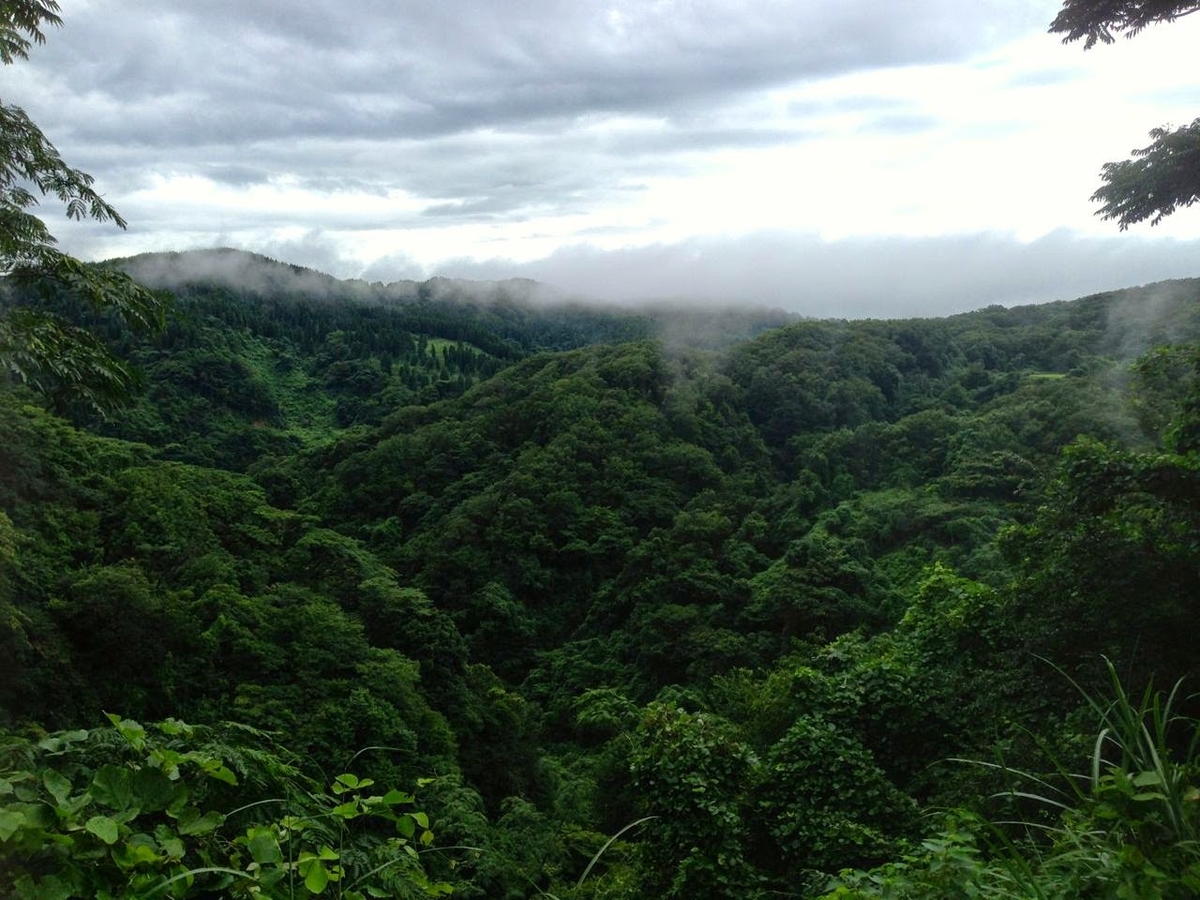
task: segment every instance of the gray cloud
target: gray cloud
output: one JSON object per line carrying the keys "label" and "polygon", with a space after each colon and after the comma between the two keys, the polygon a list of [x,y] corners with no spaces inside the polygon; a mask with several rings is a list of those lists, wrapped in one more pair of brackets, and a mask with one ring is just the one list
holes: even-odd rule
{"label": "gray cloud", "polygon": [[[927,238],[882,237],[824,241],[812,234],[766,232],[731,238],[705,238],[607,251],[585,243],[566,247],[542,259],[522,263],[508,259],[446,261],[431,270],[399,249],[365,264],[346,256],[346,242],[333,230],[314,229],[296,238],[248,245],[224,234],[199,232],[150,246],[162,250],[233,246],[344,278],[387,283],[435,276],[490,281],[518,278],[534,279],[558,293],[587,299],[624,303],[653,300],[768,306],[810,316],[844,318],[942,316],[998,304],[1008,306],[1071,299],[1092,293],[1168,279],[1200,276],[1200,242],[1156,239],[1127,235],[1095,239],[1058,231],[1030,243],[993,233]],[[113,245],[112,231],[86,222],[68,227],[76,251],[91,256],[132,255]]]}
{"label": "gray cloud", "polygon": [[[318,0],[299,5],[260,0],[159,3],[148,13],[111,0],[99,0],[73,12],[32,61],[40,98],[38,116],[64,143],[132,146],[184,168],[228,164],[226,146],[251,147],[272,158],[274,172],[285,162],[267,142],[337,140],[412,141],[490,130],[515,134],[560,132],[590,115],[620,114],[673,118],[677,125],[659,141],[688,148],[731,139],[770,140],[770,135],[726,132],[686,122],[697,110],[711,114],[746,93],[856,69],[956,59],[1045,18],[1041,3],[986,0],[967,9],[950,0],[937,0],[886,12],[869,0],[850,0],[836,5],[774,0],[610,3],[531,0],[520,5],[468,0],[437,3]],[[307,160],[293,157],[290,164],[301,170]]]}
{"label": "gray cloud", "polygon": [[[1002,137],[1029,126],[1015,121],[938,122],[917,102],[862,94],[782,100],[778,117],[760,116],[755,105],[771,91],[867,69],[953,62],[975,57],[1013,37],[1044,29],[1054,9],[1042,0],[927,0],[921,3],[791,0],[442,0],[308,0],[300,5],[267,0],[161,0],[151,7],[94,0],[65,12],[67,24],[26,62],[6,69],[5,100],[25,105],[73,164],[91,172],[132,225],[123,236],[90,223],[51,226],[67,249],[88,257],[230,244],[342,276],[387,281],[432,275],[401,246],[364,267],[346,237],[376,230],[511,222],[582,213],[637,195],[661,176],[686,178],[704,153],[793,145],[819,137],[822,118],[842,115],[864,140],[946,127],[949,137]],[[530,264],[501,259],[443,265],[446,275],[490,279],[525,275],[583,295],[621,300],[667,297],[770,304],[813,315],[940,314],[987,305],[1067,298],[1116,286],[1193,273],[1200,260],[1194,244],[1120,237],[1091,241],[1059,233],[1027,245],[999,235],[823,242],[814,237],[762,232],[605,252],[581,242]],[[236,191],[285,181],[325,196],[345,192],[375,199],[404,191],[413,202],[279,211],[240,204],[234,211],[200,205],[181,213],[145,189],[169,175],[198,175]],[[1013,77],[1013,87],[1052,85],[1078,76],[1066,62]],[[636,225],[575,231],[581,236],[633,235]],[[287,225],[289,235],[246,247],[246,234],[277,234]],[[869,214],[872,197],[850,198]]]}
{"label": "gray cloud", "polygon": [[679,299],[702,302],[768,305],[811,316],[856,318],[877,317],[942,316],[995,304],[1015,305],[1073,298],[1105,290],[1169,278],[1200,276],[1200,249],[1195,242],[1151,241],[1124,236],[1107,239],[1081,238],[1061,231],[1027,244],[1003,235],[984,234],[941,238],[879,238],[824,242],[814,236],[765,233],[734,239],[704,239],[608,252],[582,246],[564,249],[548,258],[524,265],[502,260],[483,262],[461,261],[444,265],[445,274],[482,280],[516,275],[537,279],[568,293],[623,302],[650,299]]}

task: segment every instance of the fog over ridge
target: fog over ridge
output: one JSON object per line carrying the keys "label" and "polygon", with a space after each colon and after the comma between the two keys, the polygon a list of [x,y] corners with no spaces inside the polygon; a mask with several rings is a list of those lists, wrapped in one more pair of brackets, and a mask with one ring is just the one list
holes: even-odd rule
{"label": "fog over ridge", "polygon": [[[790,235],[756,235],[743,241],[694,241],[602,253],[590,247],[570,248],[533,263],[461,261],[454,269],[469,277],[383,280],[341,276],[246,251],[228,248],[144,254],[114,262],[149,287],[171,288],[195,280],[208,280],[243,290],[378,302],[454,299],[485,303],[500,300],[547,304],[603,304],[631,311],[735,308],[773,310],[799,317],[847,319],[940,317],[996,305],[1008,307],[1069,300],[1094,294],[1200,274],[1187,243],[1157,242],[1142,247],[1136,238],[1082,239],[1058,233],[1026,245],[1001,235],[823,242],[813,236],[801,241]],[[1114,309],[1112,316],[1150,321],[1171,304],[1146,301]]]}

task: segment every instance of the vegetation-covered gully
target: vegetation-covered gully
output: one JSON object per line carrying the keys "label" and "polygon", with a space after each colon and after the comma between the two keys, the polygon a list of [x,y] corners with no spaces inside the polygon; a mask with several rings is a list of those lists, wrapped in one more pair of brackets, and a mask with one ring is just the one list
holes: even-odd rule
{"label": "vegetation-covered gully", "polygon": [[1199,884],[1195,625],[1200,572],[1200,282],[1173,282],[1057,303],[924,320],[811,321],[770,313],[709,313],[686,333],[678,312],[528,305],[501,286],[439,284],[407,299],[363,298],[362,288],[330,281],[322,292],[287,288],[288,266],[245,258],[283,285],[269,290],[190,277],[170,287],[166,328],[146,336],[60,297],[53,301],[141,373],[142,385],[116,411],[12,382],[0,395],[0,848],[0,894],[19,897],[679,897],[1191,897]]}

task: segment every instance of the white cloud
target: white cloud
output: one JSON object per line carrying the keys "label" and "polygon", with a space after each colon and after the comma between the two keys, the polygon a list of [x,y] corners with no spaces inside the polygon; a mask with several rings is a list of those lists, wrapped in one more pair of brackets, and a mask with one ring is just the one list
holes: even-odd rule
{"label": "white cloud", "polygon": [[[919,296],[931,246],[1002,246],[1006,266],[955,267],[959,294],[1019,297],[1025,262],[1061,297],[1080,279],[1048,264],[1043,248],[1053,245],[1079,263],[1097,246],[1113,257],[1115,226],[1097,220],[1088,201],[1101,165],[1144,143],[1148,128],[1200,116],[1200,74],[1192,64],[1200,23],[1186,20],[1086,53],[1044,33],[1058,5],[1046,1],[922,2],[821,4],[798,2],[533,0],[518,7],[474,0],[425,5],[359,0],[284,6],[268,0],[164,2],[150,15],[111,0],[92,0],[67,11],[67,26],[28,63],[6,68],[6,99],[24,104],[74,164],[89,170],[132,225],[129,233],[51,222],[67,249],[90,257],[230,244],[346,275],[543,271],[592,294],[614,294],[611,281],[656,294],[710,293],[722,284],[734,300],[747,275],[779,287],[796,278],[789,245],[819,271],[829,254],[884,297],[902,278],[904,296]],[[1144,279],[1153,259],[1175,274],[1200,239],[1200,213],[1186,210],[1122,246],[1142,262],[1098,268],[1121,284]],[[639,277],[622,279],[620,261],[635,261]]]}

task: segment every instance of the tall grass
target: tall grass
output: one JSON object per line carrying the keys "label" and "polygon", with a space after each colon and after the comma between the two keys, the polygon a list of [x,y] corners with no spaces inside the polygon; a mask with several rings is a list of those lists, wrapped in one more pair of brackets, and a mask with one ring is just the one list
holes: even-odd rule
{"label": "tall grass", "polygon": [[999,796],[1035,806],[1046,816],[990,823],[959,810],[940,835],[923,843],[922,852],[869,873],[846,873],[830,898],[976,898],[1058,900],[1178,900],[1200,897],[1200,721],[1180,711],[1186,700],[1179,681],[1166,693],[1148,686],[1139,694],[1129,692],[1112,665],[1106,661],[1110,687],[1106,698],[1080,690],[1087,708],[1095,715],[1096,729],[1089,757],[1074,767],[1047,753],[1050,775],[1009,768],[1004,762],[975,764],[1003,771],[1012,786]]}

